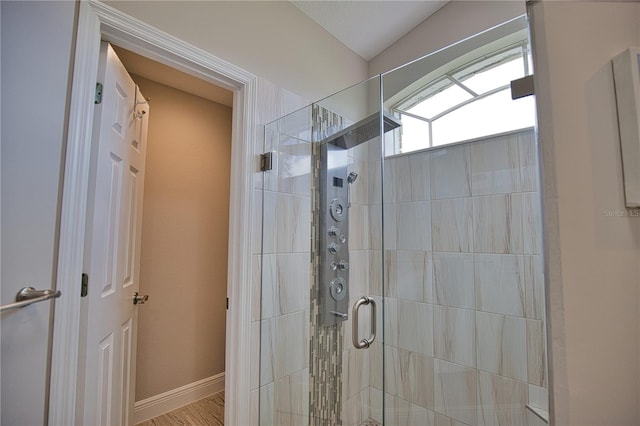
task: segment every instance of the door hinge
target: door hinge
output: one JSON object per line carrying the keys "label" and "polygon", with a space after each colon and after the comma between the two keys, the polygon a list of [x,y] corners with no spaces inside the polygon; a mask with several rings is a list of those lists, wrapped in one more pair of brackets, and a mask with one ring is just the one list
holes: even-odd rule
{"label": "door hinge", "polygon": [[228,311],[229,307],[229,299],[227,296],[226,301],[226,308]]}
{"label": "door hinge", "polygon": [[95,98],[94,100],[95,104],[99,104],[102,102],[103,84],[99,82],[97,82],[96,85]]}
{"label": "door hinge", "polygon": [[264,172],[267,171],[272,170],[273,164],[273,154],[272,152],[268,152],[260,155],[260,171]]}
{"label": "door hinge", "polygon": [[81,297],[86,297],[88,293],[88,275],[85,273],[82,274],[81,283]]}

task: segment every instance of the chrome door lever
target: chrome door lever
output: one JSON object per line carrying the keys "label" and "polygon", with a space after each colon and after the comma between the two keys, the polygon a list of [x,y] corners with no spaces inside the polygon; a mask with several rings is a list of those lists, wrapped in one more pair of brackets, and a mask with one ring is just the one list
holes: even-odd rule
{"label": "chrome door lever", "polygon": [[135,305],[140,304],[144,304],[149,298],[149,296],[147,295],[141,295],[137,292],[135,292],[133,298],[133,304]]}
{"label": "chrome door lever", "polygon": [[[369,348],[375,339],[376,335],[376,302],[372,297],[362,296],[354,304],[352,310],[352,316],[353,320],[352,329],[352,341],[355,348],[360,349]],[[359,340],[358,335],[358,312],[361,305],[371,305],[371,321],[370,323],[371,331],[370,338]]]}
{"label": "chrome door lever", "polygon": [[60,297],[62,293],[58,290],[38,290],[33,287],[28,286],[21,289],[17,294],[15,298],[16,302],[0,307],[0,312],[22,307],[42,301]]}

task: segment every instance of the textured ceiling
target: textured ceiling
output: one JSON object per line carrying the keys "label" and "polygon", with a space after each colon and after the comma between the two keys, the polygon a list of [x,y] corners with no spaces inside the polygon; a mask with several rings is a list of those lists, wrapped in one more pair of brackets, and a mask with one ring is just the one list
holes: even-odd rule
{"label": "textured ceiling", "polygon": [[325,0],[321,1],[308,1],[290,1],[294,6],[311,18],[353,51],[368,61],[383,51],[447,3],[448,1],[348,1],[344,0],[338,1]]}

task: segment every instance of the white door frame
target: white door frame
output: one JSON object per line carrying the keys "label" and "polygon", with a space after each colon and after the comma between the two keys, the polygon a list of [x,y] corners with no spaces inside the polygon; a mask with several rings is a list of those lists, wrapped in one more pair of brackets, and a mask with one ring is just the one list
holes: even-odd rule
{"label": "white door frame", "polygon": [[234,93],[232,137],[228,285],[229,309],[227,313],[226,339],[225,424],[249,425],[250,366],[251,274],[251,230],[253,206],[253,186],[254,160],[252,152],[255,134],[256,76],[189,44],[95,0],[80,1],[70,106],[60,221],[57,273],[57,288],[63,295],[55,304],[49,396],[49,425],[76,425],[77,399],[82,397],[82,389],[78,387],[78,361],[83,349],[79,347],[82,328],[80,310],[80,287],[82,270],[90,162],[95,90],[100,42],[102,39],[185,72],[229,89]]}

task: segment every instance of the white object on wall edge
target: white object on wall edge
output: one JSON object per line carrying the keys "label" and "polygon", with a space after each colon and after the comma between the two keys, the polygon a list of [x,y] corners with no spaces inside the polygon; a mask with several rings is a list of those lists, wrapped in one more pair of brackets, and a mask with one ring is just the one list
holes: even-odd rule
{"label": "white object on wall edge", "polygon": [[622,160],[624,186],[626,206],[632,208],[640,207],[640,48],[629,48],[617,56],[612,60],[614,77]]}

